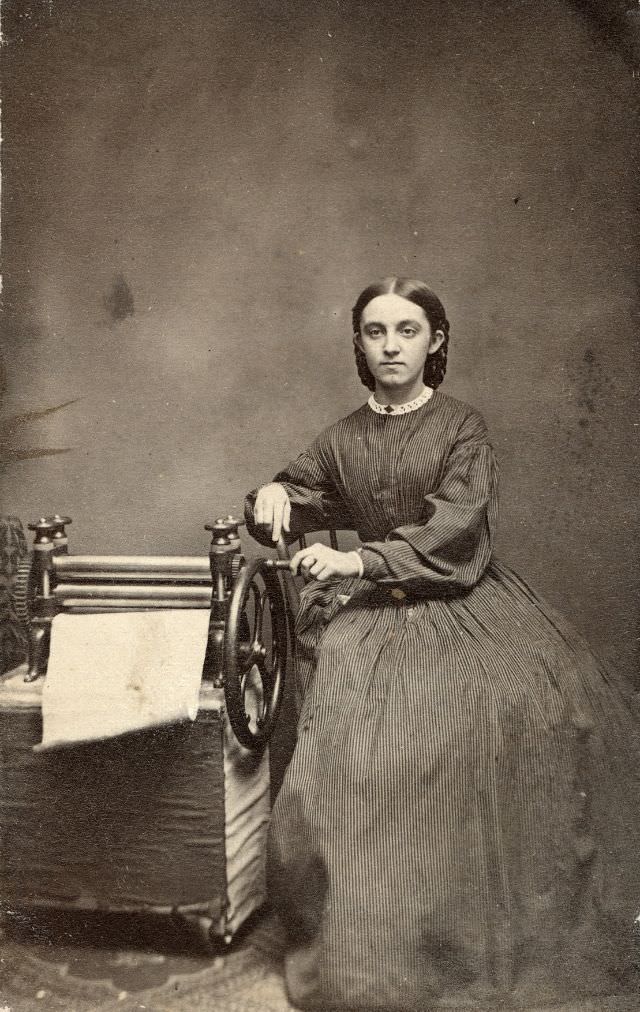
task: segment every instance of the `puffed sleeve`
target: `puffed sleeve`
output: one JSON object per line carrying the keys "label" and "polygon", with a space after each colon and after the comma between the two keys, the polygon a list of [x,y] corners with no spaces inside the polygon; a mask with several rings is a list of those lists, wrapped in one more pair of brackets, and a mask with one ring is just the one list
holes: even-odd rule
{"label": "puffed sleeve", "polygon": [[474,413],[464,420],[444,466],[442,478],[436,491],[424,496],[425,510],[423,522],[397,527],[389,532],[384,541],[366,542],[361,551],[365,577],[377,583],[392,586],[423,596],[439,596],[464,592],[474,586],[482,576],[490,560],[497,515],[497,466],[482,417]]}
{"label": "puffed sleeve", "polygon": [[[346,529],[353,526],[349,508],[338,487],[331,464],[332,460],[330,442],[324,432],[311,446],[290,463],[271,480],[282,485],[288,494],[291,505],[290,533],[285,535],[286,541],[292,541],[301,534],[327,528]],[[249,533],[259,542],[266,545],[272,545],[268,532],[254,524],[254,505],[259,488],[248,494],[245,501],[245,519]]]}

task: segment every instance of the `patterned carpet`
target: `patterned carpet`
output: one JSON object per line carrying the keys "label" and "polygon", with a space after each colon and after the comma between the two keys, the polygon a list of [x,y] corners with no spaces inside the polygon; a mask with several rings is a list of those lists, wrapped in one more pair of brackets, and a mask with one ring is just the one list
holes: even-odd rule
{"label": "patterned carpet", "polygon": [[[252,919],[231,945],[205,955],[195,937],[190,938],[186,929],[162,918],[56,914],[21,920],[5,917],[0,923],[0,1012],[294,1012],[286,1000],[281,973],[283,934],[274,915],[265,911]],[[552,1012],[638,1012],[640,999],[628,997],[556,1007]],[[530,1009],[526,1012],[545,1012],[549,1010]]]}
{"label": "patterned carpet", "polygon": [[162,919],[59,915],[40,916],[37,920],[2,920],[2,953],[0,957],[0,1012],[59,1012],[88,1012],[114,1010],[135,1012],[289,1012],[290,1008],[285,996],[281,974],[282,933],[274,916],[265,912],[253,920],[228,948],[224,946],[205,956],[195,938],[189,939],[187,930]]}

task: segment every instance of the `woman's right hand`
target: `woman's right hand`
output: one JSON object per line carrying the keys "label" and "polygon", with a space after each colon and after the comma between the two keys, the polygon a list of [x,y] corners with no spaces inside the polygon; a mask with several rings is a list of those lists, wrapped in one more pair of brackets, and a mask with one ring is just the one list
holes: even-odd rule
{"label": "woman's right hand", "polygon": [[257,494],[254,506],[254,519],[256,524],[271,530],[271,537],[274,542],[278,541],[283,530],[288,532],[290,528],[290,518],[291,508],[289,498],[283,486],[274,482],[262,487]]}

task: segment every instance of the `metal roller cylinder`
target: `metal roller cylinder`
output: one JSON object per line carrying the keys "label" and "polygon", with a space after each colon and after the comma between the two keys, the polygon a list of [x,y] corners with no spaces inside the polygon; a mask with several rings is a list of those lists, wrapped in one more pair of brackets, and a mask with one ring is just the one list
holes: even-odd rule
{"label": "metal roller cylinder", "polygon": [[[74,612],[93,613],[167,610],[168,605],[166,600],[152,600],[144,598],[119,599],[115,598],[66,598],[62,601],[66,613]],[[200,609],[209,610],[210,601],[195,599],[191,600],[178,599],[169,603],[170,610],[177,610]]]}
{"label": "metal roller cylinder", "polygon": [[160,601],[177,601],[181,600],[202,602],[202,607],[209,607],[211,600],[211,588],[194,586],[170,586],[158,584],[124,583],[117,584],[85,583],[71,583],[59,582],[52,592],[56,600],[62,602],[68,599],[96,599],[113,600],[142,599]]}
{"label": "metal roller cylinder", "polygon": [[196,579],[207,583],[211,583],[210,566],[208,556],[96,556],[72,555],[56,557],[54,561],[55,574],[60,578],[64,577],[68,579],[87,576],[98,578],[106,576],[140,573],[149,578]]}

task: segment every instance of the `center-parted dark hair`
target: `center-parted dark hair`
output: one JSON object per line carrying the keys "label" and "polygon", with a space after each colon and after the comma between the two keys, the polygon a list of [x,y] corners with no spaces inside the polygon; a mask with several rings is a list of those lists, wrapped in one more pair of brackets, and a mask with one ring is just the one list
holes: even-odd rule
{"label": "center-parted dark hair", "polygon": [[424,367],[423,378],[425,385],[435,388],[441,384],[445,376],[449,338],[449,325],[444,307],[435,293],[422,281],[396,276],[386,278],[367,287],[359,296],[352,311],[355,356],[359,377],[363,384],[373,391],[375,387],[375,380],[367,364],[364,353],[355,340],[361,335],[360,325],[362,314],[366,306],[376,297],[386,294],[395,294],[408,300],[422,308],[430,324],[433,333],[440,329],[444,335],[444,340],[438,349],[427,356]]}

